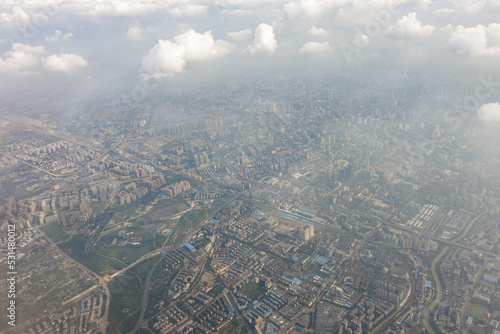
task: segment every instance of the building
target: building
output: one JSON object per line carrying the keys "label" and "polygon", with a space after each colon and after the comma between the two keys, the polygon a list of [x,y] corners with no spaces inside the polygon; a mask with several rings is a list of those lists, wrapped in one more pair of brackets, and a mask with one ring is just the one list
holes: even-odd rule
{"label": "building", "polygon": [[309,224],[307,224],[299,229],[299,240],[305,242],[306,242],[313,238],[314,236],[314,226]]}

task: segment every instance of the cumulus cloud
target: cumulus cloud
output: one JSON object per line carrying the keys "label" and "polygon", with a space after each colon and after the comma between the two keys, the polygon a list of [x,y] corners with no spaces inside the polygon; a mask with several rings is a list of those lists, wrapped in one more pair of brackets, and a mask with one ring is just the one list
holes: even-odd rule
{"label": "cumulus cloud", "polygon": [[62,34],[62,31],[57,29],[55,29],[54,35],[50,37],[46,37],[45,40],[49,42],[55,42],[63,40],[63,41],[68,40],[73,37],[73,33],[71,32],[64,34]]}
{"label": "cumulus cloud", "polygon": [[0,58],[0,72],[8,72],[13,73],[24,74],[28,73],[32,70],[37,66],[39,62],[39,58],[45,51],[43,46],[39,46],[33,47],[27,44],[18,43],[14,43],[9,51],[5,52]]}
{"label": "cumulus cloud", "polygon": [[321,54],[329,51],[332,49],[328,42],[321,43],[317,42],[309,42],[305,44],[299,49],[299,53],[306,54]]}
{"label": "cumulus cloud", "polygon": [[6,12],[0,13],[0,21],[6,23],[20,22],[24,23],[28,22],[30,18],[28,14],[19,6],[13,6],[11,12],[9,13]]}
{"label": "cumulus cloud", "polygon": [[[32,18],[22,7],[18,6],[13,6],[10,12],[4,12],[0,13],[0,22],[8,24],[25,24],[29,22]],[[48,17],[43,13],[37,13],[33,16],[40,22],[45,21]]]}
{"label": "cumulus cloud", "polygon": [[488,103],[490,104],[485,104],[481,106],[478,110],[478,115],[480,119],[485,121],[492,122],[500,122],[500,104],[498,103]]}
{"label": "cumulus cloud", "polygon": [[313,26],[308,32],[309,35],[317,37],[323,37],[327,35],[328,33],[325,29],[321,28],[317,28],[316,26]]}
{"label": "cumulus cloud", "polygon": [[456,27],[454,31],[451,34],[448,40],[447,46],[450,51],[460,54],[464,54],[472,56],[491,56],[500,55],[500,24],[492,23],[487,26],[479,25],[475,27],[466,28],[460,25]]}
{"label": "cumulus cloud", "polygon": [[171,41],[160,39],[157,44],[153,47],[143,59],[141,71],[144,78],[148,78],[152,77],[157,79],[174,75],[183,71],[187,64],[193,62],[197,62],[220,57],[230,52],[231,48],[230,44],[222,40],[214,40],[210,30],[200,34],[191,29],[184,33],[177,36]]}
{"label": "cumulus cloud", "polygon": [[246,50],[252,54],[256,54],[260,53],[263,54],[270,55],[276,51],[277,47],[277,41],[275,38],[273,27],[270,25],[265,23],[261,23],[255,30],[255,38],[253,44],[248,47]]}
{"label": "cumulus cloud", "polygon": [[390,25],[387,31],[387,35],[390,37],[401,40],[419,37],[423,37],[431,35],[435,30],[434,26],[430,25],[425,25],[416,17],[416,13],[412,12],[404,16],[395,23]]}
{"label": "cumulus cloud", "polygon": [[244,40],[251,36],[252,35],[252,31],[250,29],[247,29],[243,30],[235,32],[227,32],[226,34],[228,38],[235,40]]}
{"label": "cumulus cloud", "polygon": [[138,41],[143,39],[144,38],[143,33],[143,29],[139,27],[136,26],[134,27],[129,28],[126,34],[127,39],[131,41]]}
{"label": "cumulus cloud", "polygon": [[52,55],[42,60],[43,65],[47,70],[57,72],[64,72],[68,73],[73,72],[80,68],[87,66],[88,62],[82,57],[78,55],[74,54],[61,54],[59,55]]}

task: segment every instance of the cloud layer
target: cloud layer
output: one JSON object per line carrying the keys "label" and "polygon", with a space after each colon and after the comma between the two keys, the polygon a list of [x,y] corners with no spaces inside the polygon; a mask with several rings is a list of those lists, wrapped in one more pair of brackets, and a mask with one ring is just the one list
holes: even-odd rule
{"label": "cloud layer", "polygon": [[43,0],[18,1],[8,0],[0,9],[0,71],[25,77],[31,74],[52,71],[71,73],[77,70],[96,78],[100,76],[113,77],[106,72],[111,69],[117,73],[131,73],[131,80],[147,77],[163,78],[178,75],[185,71],[198,71],[206,65],[193,66],[194,63],[211,64],[207,61],[222,57],[240,69],[260,64],[274,68],[278,65],[299,63],[312,68],[319,66],[316,58],[303,55],[320,55],[332,57],[326,64],[333,67],[356,63],[374,64],[375,59],[403,67],[461,63],[464,68],[489,65],[494,70],[500,60],[500,0],[374,0],[370,1],[350,0],[123,0],[70,0],[50,2]]}

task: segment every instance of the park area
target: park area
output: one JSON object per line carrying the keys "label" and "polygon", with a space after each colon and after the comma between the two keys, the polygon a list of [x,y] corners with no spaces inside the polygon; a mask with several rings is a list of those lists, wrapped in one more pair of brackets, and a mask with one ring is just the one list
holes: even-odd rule
{"label": "park area", "polygon": [[486,318],[487,310],[481,305],[477,304],[473,304],[471,308],[470,315],[470,316],[476,320],[481,321],[485,319]]}

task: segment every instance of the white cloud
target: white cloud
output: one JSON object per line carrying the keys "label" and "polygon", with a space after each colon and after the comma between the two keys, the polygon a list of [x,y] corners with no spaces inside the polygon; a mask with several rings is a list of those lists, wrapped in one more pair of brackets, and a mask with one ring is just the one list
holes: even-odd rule
{"label": "white cloud", "polygon": [[298,0],[300,1],[291,2],[285,5],[284,8],[286,14],[289,19],[302,23],[309,24],[314,24],[320,20],[323,16],[334,9],[342,6],[348,3],[344,0]]}
{"label": "white cloud", "polygon": [[127,39],[131,41],[138,41],[143,39],[144,38],[143,33],[143,29],[139,27],[136,26],[134,27],[129,28],[126,34]]}
{"label": "white cloud", "polygon": [[138,17],[153,13],[162,9],[162,6],[155,1],[146,1],[142,0],[136,1],[119,0],[101,1],[89,0],[91,1],[83,1],[71,0],[62,4],[62,9],[71,13],[77,13],[83,16],[100,17]]}
{"label": "white cloud", "polygon": [[231,45],[223,40],[216,40],[215,42],[210,30],[200,34],[191,29],[184,33],[175,37],[173,41],[163,40],[160,39],[157,44],[153,47],[143,59],[141,71],[144,78],[148,78],[152,77],[157,78],[161,78],[174,75],[183,71],[187,64],[193,62],[197,62],[220,57],[230,52]]}
{"label": "white cloud", "polygon": [[487,26],[479,25],[475,27],[466,28],[460,25],[455,28],[448,40],[447,46],[450,51],[460,54],[464,54],[472,56],[493,56],[500,55],[500,24],[493,23]]}
{"label": "white cloud", "polygon": [[28,22],[30,18],[28,14],[19,6],[14,6],[11,11],[11,13],[7,13],[7,12],[0,13],[0,21],[7,23],[19,22],[24,23]]}
{"label": "white cloud", "polygon": [[52,55],[48,57],[43,59],[42,62],[45,68],[50,71],[60,72],[64,72],[68,73],[73,72],[80,68],[87,66],[88,62],[82,57],[78,55],[74,54],[61,54],[59,55]]}
{"label": "white cloud", "polygon": [[387,36],[398,39],[406,39],[419,37],[423,37],[431,35],[435,30],[434,26],[430,25],[425,25],[416,17],[416,13],[412,12],[404,16],[395,23],[390,25],[387,31]]}
{"label": "white cloud", "polygon": [[476,14],[484,10],[485,7],[489,1],[479,0],[453,0],[452,2],[453,6],[462,12],[468,14]]}
{"label": "white cloud", "polygon": [[360,27],[364,27],[368,24],[378,24],[383,27],[386,27],[392,20],[392,16],[399,12],[399,6],[408,9],[408,3],[412,0],[381,0],[359,1],[354,0],[340,5],[335,16],[335,21],[350,26],[355,25]]}
{"label": "white cloud", "polygon": [[479,118],[482,120],[490,122],[500,122],[500,104],[498,103],[488,103],[490,104],[485,104],[480,107],[478,111]]}
{"label": "white cloud", "polygon": [[255,38],[253,44],[246,49],[252,54],[256,54],[260,53],[270,55],[275,52],[277,46],[277,42],[274,33],[273,28],[270,24],[262,23],[255,29]]}
{"label": "white cloud", "polygon": [[280,0],[251,0],[253,1],[247,0],[214,0],[214,4],[219,7],[241,8],[251,8],[255,7],[269,4],[283,2]]}
{"label": "white cloud", "polygon": [[56,14],[65,14],[97,18],[104,17],[124,17],[135,18],[157,13],[166,13],[175,18],[195,17],[206,16],[207,10],[206,1],[202,0],[109,0],[105,1],[99,0],[67,0],[63,1],[32,0],[28,1],[24,1],[22,7],[14,5],[11,13],[0,13],[0,22],[13,23],[17,22],[26,23],[29,21],[34,22],[43,22],[40,16],[44,16],[45,22],[48,17],[52,18]]}
{"label": "white cloud", "polygon": [[328,42],[321,43],[317,42],[309,42],[305,44],[299,49],[299,53],[306,54],[321,54],[329,51],[332,49]]}
{"label": "white cloud", "polygon": [[437,14],[439,16],[445,16],[454,15],[456,12],[456,10],[452,8],[440,8],[433,10],[433,13]]}
{"label": "white cloud", "polygon": [[45,40],[49,42],[55,42],[63,40],[67,40],[73,37],[73,36],[72,32],[66,33],[67,34],[62,34],[62,31],[57,29],[55,29],[54,35],[50,37],[46,37]]}
{"label": "white cloud", "polygon": [[34,30],[41,26],[45,25],[48,21],[48,17],[45,12],[40,10],[36,11],[25,9],[19,6],[13,6],[10,12],[0,12],[0,27],[4,28],[7,31],[13,32],[14,31],[18,32],[20,28],[22,32],[26,29],[28,35]]}
{"label": "white cloud", "polygon": [[323,37],[327,35],[328,33],[325,29],[321,28],[317,28],[316,26],[313,26],[308,32],[309,35],[317,37]]}
{"label": "white cloud", "polygon": [[235,40],[244,40],[251,36],[252,34],[252,33],[251,29],[247,29],[243,30],[235,32],[227,32],[226,34],[228,38]]}
{"label": "white cloud", "polygon": [[486,37],[488,41],[491,45],[500,46],[500,24],[496,23],[492,23],[490,24],[489,24],[486,30]]}
{"label": "white cloud", "polygon": [[193,4],[192,4],[186,3],[188,4],[183,4],[179,6],[174,7],[169,10],[169,13],[172,17],[177,18],[184,18],[201,17],[205,17],[207,14],[207,7],[203,5]]}
{"label": "white cloud", "polygon": [[39,46],[33,47],[26,44],[18,43],[14,43],[9,51],[5,52],[0,59],[0,72],[9,72],[13,73],[24,74],[28,73],[36,67],[39,63],[39,58],[45,51],[43,46]]}

